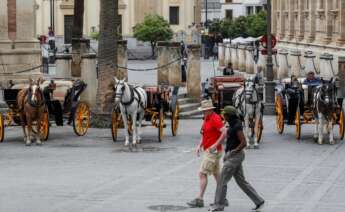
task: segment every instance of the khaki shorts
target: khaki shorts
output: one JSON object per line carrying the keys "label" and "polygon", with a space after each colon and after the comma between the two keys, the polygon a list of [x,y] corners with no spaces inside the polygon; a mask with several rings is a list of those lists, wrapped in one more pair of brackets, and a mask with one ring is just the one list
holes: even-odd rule
{"label": "khaki shorts", "polygon": [[208,175],[212,175],[220,172],[220,160],[222,156],[222,153],[218,152],[219,153],[210,153],[207,151],[205,151],[201,165],[200,170],[201,173]]}

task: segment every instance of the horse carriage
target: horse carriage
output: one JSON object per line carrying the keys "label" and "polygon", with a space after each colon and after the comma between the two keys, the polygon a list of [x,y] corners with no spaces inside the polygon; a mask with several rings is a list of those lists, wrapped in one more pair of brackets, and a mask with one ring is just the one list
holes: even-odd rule
{"label": "horse carriage", "polygon": [[[158,141],[162,142],[164,135],[164,128],[166,128],[166,117],[170,116],[171,122],[171,131],[173,136],[177,135],[179,123],[179,112],[180,110],[178,100],[178,94],[179,86],[171,87],[162,85],[158,86],[133,87],[122,80],[116,80],[115,90],[117,97],[115,100],[116,104],[112,112],[111,130],[113,141],[116,142],[119,128],[126,128],[126,145],[128,145],[128,135],[133,133],[133,143],[136,144],[134,141],[138,136],[137,141],[140,142],[140,132],[136,132],[137,126],[140,130],[142,120],[145,119],[145,121],[150,123],[150,125],[158,129]],[[123,99],[127,99],[126,94],[128,97],[128,101],[124,103]],[[131,108],[131,107],[136,102],[139,104]],[[128,94],[125,93],[128,89]],[[136,109],[142,109],[140,111]]]}
{"label": "horse carriage", "polygon": [[[64,126],[64,120],[67,120],[67,124],[73,125],[73,128],[76,135],[81,136],[85,135],[90,125],[90,117],[91,113],[88,104],[79,100],[81,94],[85,89],[87,85],[83,81],[75,80],[77,81],[57,79],[54,82],[54,92],[52,89],[51,93],[45,93],[45,89],[52,85],[48,80],[44,82],[38,87],[40,92],[41,102],[36,106],[40,106],[44,107],[42,118],[40,119],[40,123],[33,123],[33,125],[40,126],[38,135],[41,140],[46,141],[49,136],[49,128],[54,121],[57,126]],[[3,90],[3,94],[4,100],[8,107],[8,111],[4,114],[0,113],[0,142],[4,141],[4,131],[6,127],[13,126],[19,126],[22,124],[20,114],[23,108],[19,108],[17,96],[22,91],[28,91],[32,85],[22,84],[17,84],[10,88]],[[35,134],[34,128],[33,130]]]}
{"label": "horse carriage", "polygon": [[254,147],[257,147],[260,141],[262,136],[263,126],[263,105],[262,101],[263,97],[263,90],[261,85],[258,80],[257,76],[253,77],[247,77],[247,79],[241,76],[237,75],[231,76],[219,76],[211,78],[210,91],[211,96],[212,100],[217,112],[220,113],[226,105],[231,105],[237,108],[238,112],[243,120],[245,128],[245,134],[248,142],[248,146],[251,146],[251,143],[254,143]]}
{"label": "horse carriage", "polygon": [[332,79],[328,81],[324,80],[320,80],[320,82],[311,84],[306,82],[305,78],[289,78],[281,80],[283,81],[276,86],[275,93],[276,126],[278,133],[281,134],[284,132],[284,124],[295,125],[295,131],[297,140],[301,138],[301,126],[304,124],[315,124],[314,139],[318,139],[319,143],[322,144],[323,122],[328,123],[328,133],[330,133],[330,142],[333,143],[333,125],[339,125],[339,131],[340,139],[344,139],[344,126],[345,118],[344,120],[343,98],[337,97],[337,90],[336,81]]}

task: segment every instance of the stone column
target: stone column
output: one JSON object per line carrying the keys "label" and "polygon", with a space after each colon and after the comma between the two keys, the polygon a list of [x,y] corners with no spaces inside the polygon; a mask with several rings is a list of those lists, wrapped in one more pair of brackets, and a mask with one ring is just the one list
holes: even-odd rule
{"label": "stone column", "polygon": [[231,60],[233,67],[234,70],[239,70],[239,52],[237,44],[231,44],[229,50],[230,48],[231,54]]}
{"label": "stone column", "polygon": [[1,0],[0,3],[0,48],[2,48],[1,43],[2,40],[4,40],[8,41],[8,22],[7,5],[7,0]]}
{"label": "stone column", "polygon": [[297,50],[291,50],[290,53],[290,58],[289,56],[291,68],[291,74],[296,75],[294,76],[300,77],[301,75],[301,51]]}
{"label": "stone column", "polygon": [[231,46],[229,42],[226,42],[225,45],[225,55],[224,66],[227,66],[230,61],[231,63]]}
{"label": "stone column", "polygon": [[83,93],[82,92],[81,99],[82,101],[86,101],[90,106],[93,110],[96,106],[96,101],[98,82],[97,78],[96,65],[96,54],[87,54],[82,56],[82,60],[81,64],[82,70],[81,74],[81,78],[87,85],[87,87]]}
{"label": "stone column", "polygon": [[339,23],[340,21],[339,25],[340,29],[339,27],[339,33],[338,44],[341,45],[345,44],[345,1],[340,1],[339,16]]}
{"label": "stone column", "polygon": [[118,68],[118,69],[115,74],[115,76],[119,79],[124,79],[128,80],[128,70],[126,69],[127,67],[128,62],[127,49],[127,41],[125,40],[121,41],[118,41],[117,50],[117,61],[119,66],[125,68]]}
{"label": "stone column", "polygon": [[245,51],[246,53],[245,68],[246,73],[250,74],[254,74],[254,68],[255,62],[253,57],[254,55],[254,47],[252,46],[248,46],[247,48],[246,46],[246,51]]}
{"label": "stone column", "polygon": [[[167,42],[158,42],[157,45],[157,56],[158,64],[157,62],[158,67],[160,67],[168,63],[169,61],[169,54],[168,47],[169,43]],[[157,84],[159,85],[164,84],[168,84],[169,82],[169,67],[163,67],[165,68],[158,69],[157,72],[157,77],[158,81]]]}
{"label": "stone column", "polygon": [[309,2],[309,12],[308,19],[309,17],[308,25],[310,26],[306,26],[309,28],[308,42],[313,42],[315,40],[316,32],[316,13],[317,1],[312,1],[314,0],[310,1]]}
{"label": "stone column", "polygon": [[300,41],[304,39],[305,23],[304,25],[305,20],[304,11],[304,1],[300,0],[298,2],[298,13],[299,29],[299,34],[297,35],[297,39]]}
{"label": "stone column", "polygon": [[[33,39],[35,39],[35,33],[34,31],[35,27],[35,22],[34,9],[35,1],[33,0],[16,0],[17,4],[16,15],[17,22],[16,39],[19,41],[24,41],[28,47],[34,47],[38,42],[39,41]],[[36,41],[33,43],[31,42]]]}
{"label": "stone column", "polygon": [[285,36],[285,9],[286,9],[284,4],[288,3],[287,2],[283,0],[280,0],[280,28],[279,39],[283,39]]}
{"label": "stone column", "polygon": [[332,0],[324,0],[326,1],[325,10],[326,30],[324,40],[325,44],[327,44],[331,42],[332,41],[333,27],[333,14],[331,13],[332,7]]}
{"label": "stone column", "polygon": [[290,40],[294,39],[295,35],[295,26],[294,21],[295,23],[294,16],[295,18],[294,7],[294,1],[290,0],[291,1],[287,1],[289,5],[289,32],[288,36],[289,40]]}
{"label": "stone column", "polygon": [[[334,73],[335,72],[333,64],[333,59],[334,59],[333,55],[326,53],[320,55],[320,77],[326,80],[328,80],[333,77],[334,77],[332,70],[333,67],[333,69]],[[330,65],[332,64],[332,66]]]}
{"label": "stone column", "polygon": [[181,66],[181,62],[182,61],[178,60],[181,56],[180,50],[181,51],[180,43],[178,42],[171,42],[168,49],[169,49],[169,52],[168,63],[172,63],[168,66],[169,72],[169,85],[174,86],[181,86],[182,84]]}
{"label": "stone column", "polygon": [[225,55],[226,47],[224,41],[223,43],[219,43],[218,46],[218,54],[219,66],[221,67],[225,65]]}
{"label": "stone column", "polygon": [[279,65],[277,77],[278,79],[282,79],[288,77],[289,77],[290,73],[289,72],[289,64],[290,66],[288,59],[288,51],[284,49],[282,49],[278,51],[278,57]]}
{"label": "stone column", "polygon": [[244,45],[239,45],[238,52],[239,50],[238,65],[238,70],[242,72],[245,72],[246,70],[246,46]]}
{"label": "stone column", "polygon": [[201,76],[200,69],[201,71],[200,62],[200,45],[190,45],[188,46],[189,52],[188,62],[187,79],[187,92],[190,97],[198,98],[199,99],[201,95]]}
{"label": "stone column", "polygon": [[71,68],[72,56],[71,54],[65,55],[67,54],[57,54],[56,57],[56,77],[59,78],[70,78],[72,77],[71,72]]}

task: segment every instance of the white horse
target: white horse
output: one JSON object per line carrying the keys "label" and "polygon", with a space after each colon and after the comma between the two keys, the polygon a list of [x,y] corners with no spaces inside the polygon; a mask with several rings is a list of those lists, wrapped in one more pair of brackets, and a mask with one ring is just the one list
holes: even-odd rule
{"label": "white horse", "polygon": [[238,89],[233,97],[233,103],[237,110],[240,115],[244,120],[244,130],[247,142],[247,146],[250,147],[254,144],[254,148],[258,148],[258,142],[255,133],[255,127],[260,119],[262,119],[263,113],[263,106],[262,102],[259,97],[258,92],[256,88],[256,81],[252,78],[248,78],[250,79],[246,79],[244,86]]}
{"label": "white horse", "polygon": [[335,122],[333,114],[336,110],[337,101],[336,98],[335,80],[331,79],[330,81],[322,81],[321,85],[317,88],[314,94],[314,106],[313,104],[314,111],[314,115],[316,123],[314,131],[314,140],[317,140],[320,145],[323,143],[323,136],[324,128],[325,126],[329,135],[329,142],[331,145],[335,143],[333,133],[333,125]]}
{"label": "white horse", "polygon": [[133,131],[132,144],[135,145],[141,141],[141,127],[145,112],[145,109],[147,105],[147,96],[146,92],[143,88],[139,87],[134,87],[125,82],[125,80],[118,80],[115,76],[115,83],[114,87],[116,92],[115,93],[115,107],[120,107],[121,114],[125,129],[125,146],[129,145],[128,121],[129,115],[132,119]]}

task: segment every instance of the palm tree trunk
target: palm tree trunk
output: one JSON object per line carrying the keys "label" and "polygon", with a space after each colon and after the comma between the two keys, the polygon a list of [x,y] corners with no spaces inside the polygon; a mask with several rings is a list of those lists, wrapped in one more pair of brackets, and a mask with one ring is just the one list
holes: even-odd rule
{"label": "palm tree trunk", "polygon": [[112,86],[113,82],[113,77],[115,76],[117,61],[117,33],[116,33],[118,22],[117,23],[118,13],[118,0],[100,0],[100,34],[98,54],[99,74],[97,96],[97,103],[98,109],[100,113],[111,112],[113,100],[112,96],[113,92]]}
{"label": "palm tree trunk", "polygon": [[80,77],[81,75],[81,57],[83,52],[81,46],[81,40],[83,36],[83,26],[84,6],[84,0],[74,0],[74,16],[73,21],[72,42],[72,62],[71,66],[72,76],[75,77]]}

